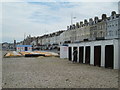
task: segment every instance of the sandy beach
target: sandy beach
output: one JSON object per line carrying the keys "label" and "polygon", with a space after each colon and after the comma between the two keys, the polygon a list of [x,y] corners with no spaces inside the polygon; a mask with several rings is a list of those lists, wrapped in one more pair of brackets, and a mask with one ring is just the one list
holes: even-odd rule
{"label": "sandy beach", "polygon": [[5,88],[118,88],[118,70],[110,69],[88,65],[87,64],[73,63],[71,62],[66,59],[61,59],[58,57],[42,57],[32,58],[18,57],[16,58],[3,58],[2,61],[2,87]]}

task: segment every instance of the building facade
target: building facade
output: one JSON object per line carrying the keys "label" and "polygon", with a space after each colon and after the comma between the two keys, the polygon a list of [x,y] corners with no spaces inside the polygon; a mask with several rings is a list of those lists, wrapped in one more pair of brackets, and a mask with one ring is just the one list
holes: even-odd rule
{"label": "building facade", "polygon": [[92,25],[90,25],[90,40],[98,40],[105,39],[106,32],[107,26],[106,28],[107,22],[107,18],[106,14],[103,14],[102,17],[102,19],[100,19],[97,17],[95,17]]}
{"label": "building facade", "polygon": [[85,19],[83,24],[82,20],[79,24],[79,22],[76,23],[76,26],[75,24],[68,26],[67,27],[67,31],[64,32],[63,35],[64,33],[63,38],[64,38],[63,41],[66,42],[71,42],[71,43],[85,41],[85,40],[89,40],[90,36],[90,27],[88,21]]}
{"label": "building facade", "polygon": [[86,19],[83,21],[78,22],[75,24],[68,26],[67,25],[67,30],[64,30],[52,33],[37,37],[30,37],[30,36],[26,38],[23,42],[25,44],[36,46],[42,46],[47,47],[57,44],[55,45],[59,45],[69,43],[75,43],[87,41],[102,40],[109,39],[113,39],[120,38],[120,14],[115,14],[117,13],[113,11],[110,17],[106,17],[108,16],[106,14],[102,14],[101,19],[100,19],[97,17],[94,18],[94,21],[91,17],[88,22]]}
{"label": "building facade", "polygon": [[111,15],[107,21],[107,28],[106,39],[120,38],[120,29],[119,25],[120,25],[119,23],[120,19],[120,15],[118,13],[117,15],[115,11],[114,10],[111,14]]}

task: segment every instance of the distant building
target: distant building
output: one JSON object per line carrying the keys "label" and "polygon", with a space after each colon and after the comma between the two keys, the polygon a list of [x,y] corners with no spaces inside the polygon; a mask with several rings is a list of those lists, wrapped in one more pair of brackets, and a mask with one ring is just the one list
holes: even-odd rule
{"label": "distant building", "polygon": [[37,45],[37,40],[35,38],[30,44],[30,45],[35,46]]}
{"label": "distant building", "polygon": [[[106,17],[108,16],[106,14],[102,14],[102,18],[100,19],[97,17],[93,18],[95,19],[90,18],[88,22],[86,18],[84,21],[77,22],[76,24],[73,24],[69,26],[67,26],[67,30],[64,30],[48,34],[46,34],[42,36],[35,37],[31,37],[30,34],[26,39],[25,38],[23,42],[19,43],[20,44],[31,45],[35,48],[42,48],[46,49],[55,45],[59,45],[71,43],[77,43],[87,41],[102,40],[109,39],[120,38],[120,14],[115,14],[117,13],[113,11],[110,17]],[[119,10],[120,8],[120,1],[119,3]]]}
{"label": "distant building", "polygon": [[80,26],[76,33],[77,37],[76,35],[76,40],[77,42],[82,41],[86,41],[87,39],[87,42],[90,38],[90,27],[89,23],[85,18],[84,23],[82,22],[80,22]]}
{"label": "distant building", "polygon": [[26,39],[24,39],[23,44],[26,45],[30,45],[32,41],[36,39],[35,37],[31,37],[31,35],[29,35],[29,37],[28,35]]}
{"label": "distant building", "polygon": [[[36,43],[38,44],[36,44],[38,48],[43,49],[47,49],[52,46],[53,47],[55,45],[60,45],[61,40],[60,37],[61,39],[60,35],[65,31],[63,30],[60,31],[48,34],[41,36],[37,37]],[[32,43],[31,45],[33,45]],[[35,42],[34,41],[34,43],[35,43]]]}
{"label": "distant building", "polygon": [[4,42],[6,43],[2,43],[2,50],[14,50],[14,43],[10,43]]}
{"label": "distant building", "polygon": [[16,51],[20,52],[23,51],[32,51],[32,45],[17,45],[16,47]]}
{"label": "distant building", "polygon": [[9,43],[5,42],[6,43],[2,43],[2,49],[4,50],[8,50],[9,48]]}
{"label": "distant building", "polygon": [[16,40],[14,40],[14,50],[16,50]]}
{"label": "distant building", "polygon": [[62,42],[65,43],[71,43],[78,42],[82,41],[89,40],[90,36],[90,29],[89,22],[85,19],[83,23],[82,21],[78,23],[78,21],[75,26],[75,24],[68,26],[67,25],[67,30],[63,33],[61,34]]}

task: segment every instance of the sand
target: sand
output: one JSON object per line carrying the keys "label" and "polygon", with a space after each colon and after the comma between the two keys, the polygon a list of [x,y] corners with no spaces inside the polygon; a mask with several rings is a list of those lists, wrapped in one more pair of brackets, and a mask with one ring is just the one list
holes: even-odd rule
{"label": "sand", "polygon": [[106,68],[88,65],[87,64],[73,63],[69,61],[66,59],[61,59],[58,57],[46,57],[32,58],[18,57],[16,58],[3,58],[2,61],[2,87],[5,88],[118,88],[118,70],[110,69],[106,69]]}

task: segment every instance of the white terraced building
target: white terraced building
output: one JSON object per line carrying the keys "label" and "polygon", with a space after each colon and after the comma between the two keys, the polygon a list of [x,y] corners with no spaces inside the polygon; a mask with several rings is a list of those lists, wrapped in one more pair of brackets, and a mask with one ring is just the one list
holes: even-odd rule
{"label": "white terraced building", "polygon": [[115,14],[117,13],[113,11],[111,14],[111,15],[107,21],[107,28],[106,39],[120,38],[120,15],[119,14]]}

